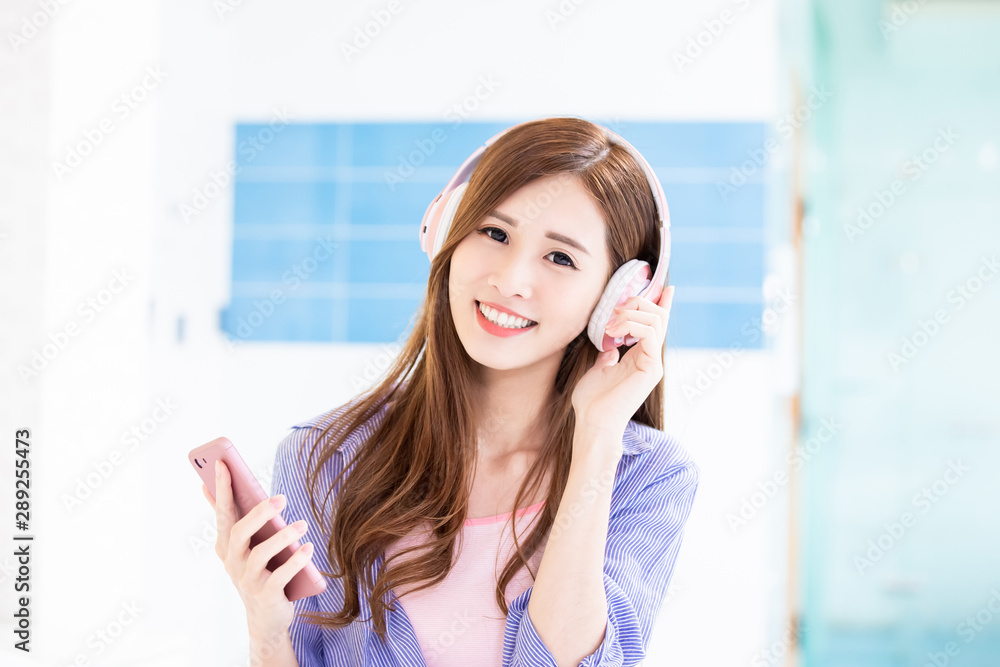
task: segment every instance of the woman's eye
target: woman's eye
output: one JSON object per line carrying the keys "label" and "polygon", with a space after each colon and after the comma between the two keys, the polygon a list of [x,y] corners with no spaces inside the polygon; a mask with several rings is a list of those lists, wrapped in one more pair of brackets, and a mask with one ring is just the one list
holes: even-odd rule
{"label": "woman's eye", "polygon": [[561,264],[559,265],[575,268],[575,265],[570,257],[565,254],[560,252],[555,251],[549,254],[563,257],[567,260],[568,264]]}
{"label": "woman's eye", "polygon": [[[486,227],[478,230],[479,233],[484,235],[493,240],[503,241],[497,239],[491,235],[491,232],[495,231],[506,236],[506,232],[500,228],[492,227]],[[555,255],[566,259],[567,263],[554,262],[560,266],[566,266],[572,268],[576,268],[575,264],[569,256],[564,253],[556,251],[554,251],[549,255]]]}
{"label": "woman's eye", "polygon": [[497,231],[505,235],[504,231],[498,228],[494,227],[485,227],[487,228],[479,229],[479,233],[483,234],[492,239],[497,240],[490,235],[490,231]]}

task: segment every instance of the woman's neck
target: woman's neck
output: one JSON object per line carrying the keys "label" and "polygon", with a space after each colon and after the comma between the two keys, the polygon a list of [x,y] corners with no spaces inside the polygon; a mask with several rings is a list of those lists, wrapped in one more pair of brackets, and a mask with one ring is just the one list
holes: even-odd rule
{"label": "woman's neck", "polygon": [[501,457],[518,450],[539,450],[542,445],[539,426],[553,394],[554,374],[543,376],[536,372],[497,371],[492,369],[486,369],[479,402],[478,419],[480,453],[492,457]]}

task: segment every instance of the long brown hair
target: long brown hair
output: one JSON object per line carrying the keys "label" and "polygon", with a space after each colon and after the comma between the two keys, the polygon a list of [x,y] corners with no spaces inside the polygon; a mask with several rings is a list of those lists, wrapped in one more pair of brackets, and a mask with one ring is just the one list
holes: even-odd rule
{"label": "long brown hair", "polygon": [[[326,498],[349,468],[337,497],[327,554],[334,571],[326,574],[344,580],[344,607],[337,613],[302,614],[312,622],[332,629],[348,625],[361,614],[360,595],[367,596],[375,630],[384,643],[386,630],[386,594],[397,586],[419,584],[415,591],[440,583],[451,570],[453,550],[466,519],[477,448],[479,393],[475,364],[461,344],[451,315],[448,286],[451,257],[456,246],[496,207],[525,184],[549,175],[576,175],[595,199],[607,224],[607,248],[611,269],[606,278],[632,257],[645,260],[655,269],[659,251],[659,233],[654,199],[643,171],[626,149],[609,141],[597,125],[574,116],[535,120],[510,130],[487,149],[471,177],[446,240],[431,264],[426,296],[417,313],[413,330],[384,378],[340,410],[313,445],[307,478],[313,515],[321,521],[315,498],[320,470],[346,439],[391,401],[384,417],[326,491]],[[510,518],[516,552],[509,560],[495,589],[496,604],[507,616],[506,586],[547,537],[568,477],[575,421],[571,398],[576,382],[594,365],[598,352],[583,330],[566,348],[548,404],[540,407],[543,448],[517,491],[515,509],[537,492],[547,471],[552,471],[546,501],[523,545],[513,530],[516,513]],[[372,581],[373,565],[389,546],[426,521],[433,527],[426,544],[397,553]],[[636,422],[662,429],[663,387],[662,379],[633,417]],[[422,557],[400,564],[395,561],[411,551],[420,551]]]}

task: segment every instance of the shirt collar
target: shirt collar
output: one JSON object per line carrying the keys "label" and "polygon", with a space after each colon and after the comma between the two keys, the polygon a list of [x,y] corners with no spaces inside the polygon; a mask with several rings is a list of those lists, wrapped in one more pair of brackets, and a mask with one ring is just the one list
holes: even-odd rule
{"label": "shirt collar", "polygon": [[630,420],[627,425],[623,434],[623,455],[635,456],[653,448],[657,439],[653,436],[663,433],[647,425],[635,422]]}

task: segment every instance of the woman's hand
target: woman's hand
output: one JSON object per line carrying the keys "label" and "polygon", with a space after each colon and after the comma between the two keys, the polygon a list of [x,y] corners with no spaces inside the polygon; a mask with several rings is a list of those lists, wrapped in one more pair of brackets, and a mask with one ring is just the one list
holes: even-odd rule
{"label": "woman's hand", "polygon": [[632,417],[663,377],[663,348],[675,287],[669,286],[662,291],[658,303],[634,296],[614,311],[619,315],[610,321],[606,331],[609,336],[618,337],[629,335],[639,339],[619,361],[618,347],[599,354],[594,365],[580,380],[574,389],[572,400],[578,426],[621,434]]}
{"label": "woman's hand", "polygon": [[249,633],[251,638],[265,641],[286,635],[293,619],[293,605],[284,594],[284,587],[309,561],[312,554],[312,543],[305,543],[284,563],[272,572],[266,569],[267,563],[278,553],[301,537],[307,530],[306,521],[299,521],[287,526],[251,549],[250,542],[252,536],[285,506],[285,498],[281,495],[262,501],[238,521],[233,496],[230,473],[224,463],[218,462],[216,466],[216,501],[212,500],[207,488],[202,486],[203,493],[216,512],[218,536],[216,546],[216,553],[222,561],[246,608]]}

